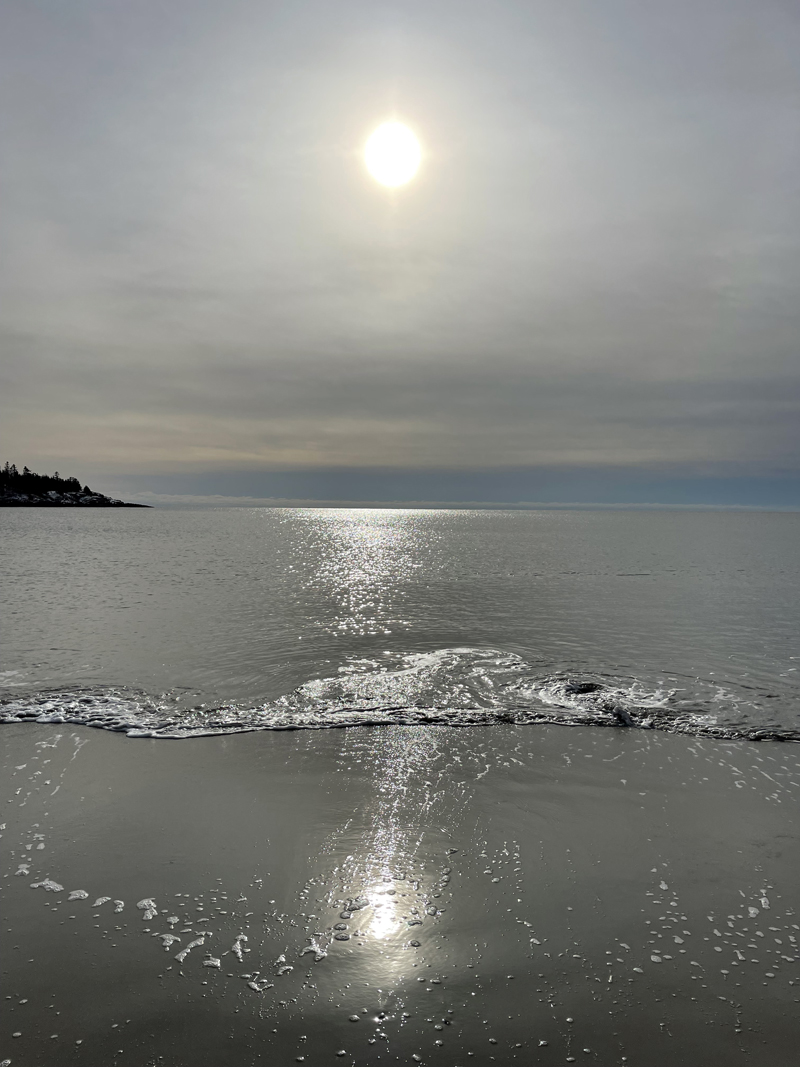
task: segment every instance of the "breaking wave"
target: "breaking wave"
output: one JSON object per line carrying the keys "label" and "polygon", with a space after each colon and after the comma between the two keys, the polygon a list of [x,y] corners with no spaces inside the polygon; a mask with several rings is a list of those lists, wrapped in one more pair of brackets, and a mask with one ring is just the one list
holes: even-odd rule
{"label": "breaking wave", "polygon": [[175,739],[262,730],[322,729],[361,726],[431,724],[458,727],[537,723],[659,730],[727,739],[800,741],[800,729],[777,722],[763,711],[753,693],[738,692],[709,682],[665,678],[662,686],[649,688],[633,678],[615,678],[598,675],[542,673],[514,654],[490,649],[456,648],[402,655],[389,652],[378,658],[349,660],[334,676],[311,680],[285,696],[255,707],[231,703],[212,707],[180,708],[177,702],[164,697],[156,699],[127,688],[83,688],[14,695],[0,700],[0,722],[68,723],[121,732],[133,737]]}

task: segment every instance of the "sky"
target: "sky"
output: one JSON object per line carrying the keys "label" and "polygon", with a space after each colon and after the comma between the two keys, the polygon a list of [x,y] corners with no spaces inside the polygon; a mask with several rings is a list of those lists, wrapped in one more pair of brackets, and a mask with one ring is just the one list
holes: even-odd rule
{"label": "sky", "polygon": [[[0,15],[0,403],[2,458],[43,471],[75,475],[95,487],[145,501],[250,499],[629,502],[800,506],[800,7],[788,0],[603,0],[426,0],[389,4],[374,0],[169,0],[6,0]],[[423,161],[414,180],[394,191],[376,183],[364,167],[363,144],[380,122],[406,122],[422,143]]]}

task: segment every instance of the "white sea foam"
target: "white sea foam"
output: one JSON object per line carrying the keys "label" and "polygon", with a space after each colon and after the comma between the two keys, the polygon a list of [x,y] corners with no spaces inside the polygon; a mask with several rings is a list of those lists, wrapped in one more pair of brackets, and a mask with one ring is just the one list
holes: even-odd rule
{"label": "white sea foam", "polygon": [[31,888],[43,888],[47,891],[54,892],[63,892],[64,888],[63,886],[49,878],[45,878],[44,880],[35,883],[31,883]]}
{"label": "white sea foam", "polygon": [[173,944],[182,940],[179,936],[170,933],[156,934],[151,935],[161,939],[165,951],[169,951]]}
{"label": "white sea foam", "polygon": [[155,902],[150,898],[145,898],[137,903],[136,907],[144,913],[142,917],[143,921],[151,921],[158,913],[158,912]]}
{"label": "white sea foam", "polygon": [[319,962],[326,958],[328,954],[326,950],[321,946],[315,938],[309,938],[309,944],[299,952],[300,957],[313,953],[315,962]]}
{"label": "white sea foam", "polygon": [[664,679],[660,685],[607,675],[555,674],[531,666],[518,656],[499,650],[465,647],[410,654],[388,653],[379,660],[350,659],[331,676],[310,680],[290,694],[257,706],[230,704],[186,710],[166,698],[153,699],[144,694],[122,689],[76,690],[9,696],[0,703],[0,722],[66,722],[126,733],[133,737],[180,738],[258,730],[316,729],[347,726],[433,724],[461,726],[542,722],[575,725],[656,729],[721,737],[800,739],[800,731],[772,722],[765,728],[757,699],[750,691],[735,692],[730,685],[723,692],[714,681]]}
{"label": "white sea foam", "polygon": [[175,957],[179,962],[183,962],[188,955],[194,948],[203,946],[205,942],[204,938],[201,937],[189,943],[184,949],[177,953]]}
{"label": "white sea foam", "polygon": [[274,988],[274,983],[269,982],[267,979],[259,979],[255,977],[247,981],[248,987],[257,992],[262,993],[268,989]]}

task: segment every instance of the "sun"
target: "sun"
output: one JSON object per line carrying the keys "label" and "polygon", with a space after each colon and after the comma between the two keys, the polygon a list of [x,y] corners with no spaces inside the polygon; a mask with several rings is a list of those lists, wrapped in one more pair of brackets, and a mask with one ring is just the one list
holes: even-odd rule
{"label": "sun", "polygon": [[421,159],[421,146],[414,133],[404,124],[397,122],[386,122],[379,126],[371,135],[367,141],[364,152],[365,163],[370,174],[381,184],[391,187],[395,187],[405,184],[416,175]]}

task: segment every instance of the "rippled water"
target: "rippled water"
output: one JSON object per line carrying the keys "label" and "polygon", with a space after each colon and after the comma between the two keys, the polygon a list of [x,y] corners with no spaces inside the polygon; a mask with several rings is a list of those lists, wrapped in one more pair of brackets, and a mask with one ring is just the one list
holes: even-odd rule
{"label": "rippled water", "polygon": [[509,512],[325,509],[212,509],[109,512],[3,509],[2,526],[4,630],[0,719],[79,722],[139,735],[171,737],[259,729],[432,722],[456,725],[552,722],[763,738],[799,738],[800,518],[797,514],[714,512]]}

